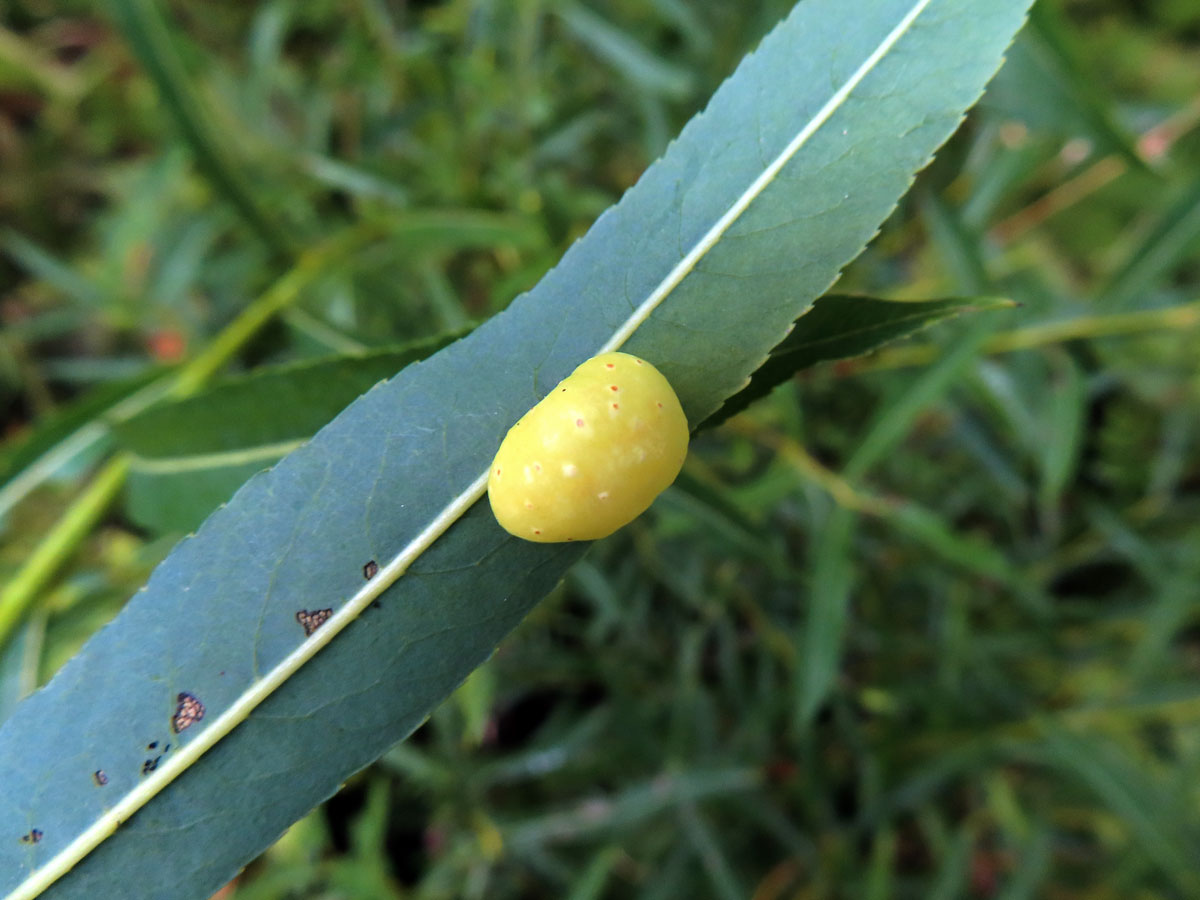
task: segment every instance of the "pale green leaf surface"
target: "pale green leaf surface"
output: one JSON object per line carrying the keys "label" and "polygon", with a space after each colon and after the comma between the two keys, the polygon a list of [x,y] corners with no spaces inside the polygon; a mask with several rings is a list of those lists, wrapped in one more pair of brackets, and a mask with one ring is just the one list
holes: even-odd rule
{"label": "pale green leaf surface", "polygon": [[[701,421],[744,384],[792,322],[858,252],[982,88],[1024,15],[1026,0],[808,0],[765,40],[660,160],[535,289],[465,339],[371,390],[271,471],[253,478],[155,571],[146,588],[43,689],[18,707],[0,732],[4,784],[0,814],[13,836],[0,842],[0,889],[11,898],[34,896],[74,860],[83,857],[48,893],[52,897],[208,896],[295,820],[408,732],[478,664],[583,552],[583,546],[526,544],[502,533],[479,496],[482,474],[506,429],[577,364],[603,347],[623,346],[654,361],[674,383],[692,423]],[[205,719],[178,735],[169,726],[179,692],[191,692],[205,704]],[[327,606],[336,612],[307,642],[294,614]],[[454,523],[421,553],[434,520]],[[364,586],[362,565],[374,558],[382,571]],[[36,826],[44,836],[38,843],[20,843],[19,834]],[[91,773],[103,768],[109,783],[98,787]],[[147,758],[160,764],[143,776]]]}
{"label": "pale green leaf surface", "polygon": [[313,435],[359,394],[414,361],[424,358],[450,342],[447,336],[405,346],[269,368],[221,382],[199,395],[153,407],[114,427],[118,443],[133,454],[126,496],[126,510],[137,523],[156,532],[191,532],[253,474],[270,466]]}

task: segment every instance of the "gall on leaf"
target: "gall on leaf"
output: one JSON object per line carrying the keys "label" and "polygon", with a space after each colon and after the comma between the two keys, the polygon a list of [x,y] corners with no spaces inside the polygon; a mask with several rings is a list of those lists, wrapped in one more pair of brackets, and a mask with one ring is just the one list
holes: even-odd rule
{"label": "gall on leaf", "polygon": [[608,536],[640,515],[676,479],[688,450],[688,422],[676,394],[665,377],[648,362],[628,354],[613,351],[585,361],[517,422],[504,438],[489,471],[488,492],[492,510],[501,526],[516,537],[538,542],[593,540]]}

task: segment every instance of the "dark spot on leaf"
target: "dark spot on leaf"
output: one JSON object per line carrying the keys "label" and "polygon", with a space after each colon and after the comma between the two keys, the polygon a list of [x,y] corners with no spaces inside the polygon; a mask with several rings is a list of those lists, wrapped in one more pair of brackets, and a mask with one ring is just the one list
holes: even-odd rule
{"label": "dark spot on leaf", "polygon": [[311,635],[326,621],[332,616],[332,608],[325,609],[312,611],[304,610],[298,611],[295,616],[297,621],[303,626],[306,637]]}
{"label": "dark spot on leaf", "polygon": [[141,774],[144,776],[154,771],[157,767],[163,755],[159,755],[151,759],[146,759],[143,763],[141,769]]}
{"label": "dark spot on leaf", "polygon": [[148,744],[146,749],[148,750],[152,750],[156,749],[158,745],[156,741]]}
{"label": "dark spot on leaf", "polygon": [[96,770],[93,774],[93,781],[98,786],[103,786],[107,784],[109,780],[107,774],[102,770]]}
{"label": "dark spot on leaf", "polygon": [[35,828],[24,835],[20,839],[22,843],[34,844],[39,843],[43,836],[43,832],[40,830]]}
{"label": "dark spot on leaf", "polygon": [[[379,566],[375,560],[369,560],[363,567],[363,575],[366,580],[370,580],[379,572]],[[497,474],[499,475],[499,470],[497,470]]]}
{"label": "dark spot on leaf", "polygon": [[171,722],[172,728],[175,733],[180,733],[203,719],[205,712],[205,706],[193,695],[186,692],[180,692],[177,696],[177,706]]}
{"label": "dark spot on leaf", "polygon": [[372,602],[371,607],[375,609],[380,609],[382,605],[378,599]]}

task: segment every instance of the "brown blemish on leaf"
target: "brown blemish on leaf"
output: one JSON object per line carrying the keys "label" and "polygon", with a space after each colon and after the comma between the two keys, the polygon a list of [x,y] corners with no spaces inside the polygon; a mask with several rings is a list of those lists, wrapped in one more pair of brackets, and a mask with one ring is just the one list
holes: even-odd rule
{"label": "brown blemish on leaf", "polygon": [[180,692],[177,696],[177,706],[171,722],[172,729],[176,733],[180,733],[203,719],[205,712],[205,706],[193,695],[186,692]]}
{"label": "brown blemish on leaf", "polygon": [[[363,567],[363,575],[366,580],[370,580],[379,572],[379,567],[376,561],[372,559],[367,562]],[[499,470],[497,470],[497,475],[499,475]]]}
{"label": "brown blemish on leaf", "polygon": [[306,638],[312,634],[332,616],[332,608],[326,608],[326,609],[311,611],[300,609],[295,615],[297,621],[301,624],[304,629]]}
{"label": "brown blemish on leaf", "polygon": [[97,786],[103,786],[107,785],[109,780],[107,775],[103,769],[94,771],[92,778],[94,782]]}

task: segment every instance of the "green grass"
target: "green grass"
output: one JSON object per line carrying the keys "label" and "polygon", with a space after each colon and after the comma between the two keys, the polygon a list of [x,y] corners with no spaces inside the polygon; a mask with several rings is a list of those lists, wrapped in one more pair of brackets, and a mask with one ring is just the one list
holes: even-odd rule
{"label": "green grass", "polygon": [[[1200,128],[1200,18],[1189,5],[1057,0],[1039,5],[1032,36],[837,290],[892,297],[1009,296],[1021,307],[944,323],[872,357],[815,369],[694,442],[685,476],[648,515],[598,547],[427,724],[293,829],[236,881],[234,898],[332,897],[1183,898],[1200,894],[1200,495]],[[167,17],[146,0],[59,4],[13,0],[0,20],[0,489],[38,448],[106,415],[165,366],[188,392],[217,374],[434,337],[484,319],[534,283],[631,183],[789,3],[647,0],[584,4],[535,0],[392,4],[381,1],[172,2]],[[0,712],[52,672],[133,593],[178,536],[140,530],[111,490],[117,463],[103,434],[0,510],[0,587],[30,600],[0,664]]]}

